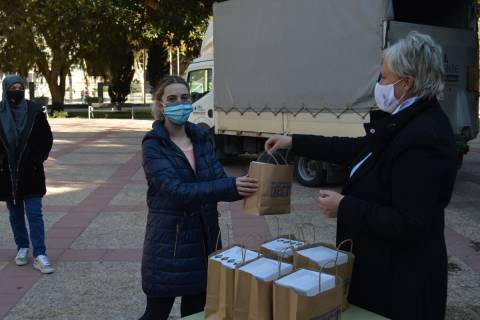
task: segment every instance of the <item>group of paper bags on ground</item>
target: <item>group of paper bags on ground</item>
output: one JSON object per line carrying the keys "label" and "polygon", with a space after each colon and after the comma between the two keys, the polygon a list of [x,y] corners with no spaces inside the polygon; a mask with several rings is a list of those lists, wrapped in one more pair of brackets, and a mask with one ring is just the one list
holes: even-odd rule
{"label": "group of paper bags on ground", "polygon": [[227,320],[225,319],[268,320],[341,319],[341,311],[348,307],[347,297],[354,261],[354,257],[351,251],[343,251],[330,244],[318,243],[306,245],[304,241],[281,237],[262,244],[258,252],[247,249],[241,245],[233,245],[212,254],[208,261],[208,274],[207,297],[204,319]]}

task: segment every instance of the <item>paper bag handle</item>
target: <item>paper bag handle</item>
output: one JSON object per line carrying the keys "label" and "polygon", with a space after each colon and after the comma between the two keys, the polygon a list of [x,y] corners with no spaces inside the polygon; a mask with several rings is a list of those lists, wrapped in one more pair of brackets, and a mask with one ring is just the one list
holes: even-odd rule
{"label": "paper bag handle", "polygon": [[277,224],[277,239],[280,235],[280,223],[279,218],[278,216],[274,216],[275,219]]}
{"label": "paper bag handle", "polygon": [[347,243],[350,243],[350,248],[349,252],[352,253],[353,249],[353,240],[351,239],[346,239],[339,243],[339,245],[337,247],[337,251],[340,250],[343,245]]}
{"label": "paper bag handle", "polygon": [[[275,219],[277,227],[276,237],[277,239],[280,238],[281,233],[280,232],[280,220],[278,216],[273,216],[274,220]],[[292,237],[292,235],[290,231],[288,235],[290,241],[293,240]],[[295,229],[295,231],[294,234],[296,231]]]}
{"label": "paper bag handle", "polygon": [[296,224],[295,232],[296,234],[298,230],[299,236],[301,239],[301,240],[305,242],[305,234],[303,229],[302,224]]}
{"label": "paper bag handle", "polygon": [[295,235],[290,233],[288,235],[288,239],[290,243],[295,239],[292,239],[296,236]]}
{"label": "paper bag handle", "polygon": [[332,260],[328,261],[320,267],[319,274],[319,295],[321,292],[321,278],[323,270],[328,264],[333,262],[334,263],[335,271],[335,276],[337,279],[338,275],[338,268],[337,261],[335,260]]}
{"label": "paper bag handle", "polygon": [[220,238],[221,234],[221,231],[220,226],[219,228],[216,239],[215,246],[215,252],[218,251],[219,247]]}
{"label": "paper bag handle", "polygon": [[281,270],[283,254],[285,252],[289,249],[292,249],[293,251],[294,247],[292,246],[285,248],[280,251],[280,253],[277,258],[278,264],[278,275],[277,279],[280,278],[281,274]]}
{"label": "paper bag handle", "polygon": [[[218,251],[219,249],[220,239],[221,233],[221,229],[219,226],[219,230],[217,234],[215,246],[215,251]],[[230,231],[231,225],[229,224],[226,225],[227,229],[227,244],[230,245],[231,243],[230,235]]]}
{"label": "paper bag handle", "polygon": [[[314,224],[312,223],[303,223],[304,226],[310,226],[312,228],[313,234],[313,243],[317,242],[316,241],[316,228]],[[306,242],[306,239],[305,240]]]}
{"label": "paper bag handle", "polygon": [[311,243],[315,243],[316,241],[316,228],[314,224],[312,223],[300,223],[302,224],[297,224],[297,230],[300,230],[302,238],[303,238],[302,240],[307,243],[308,242],[305,236],[304,229],[303,227],[305,226],[309,226],[312,228],[313,234],[313,242]]}
{"label": "paper bag handle", "polygon": [[[247,234],[243,239],[241,245],[242,262],[243,263],[245,263],[247,250],[246,243],[250,238],[254,238],[254,235],[252,234]],[[260,256],[260,252],[258,250],[257,255],[258,258]],[[259,236],[261,235],[256,235]]]}
{"label": "paper bag handle", "polygon": [[264,155],[267,155],[275,161],[276,165],[280,165],[279,161],[278,161],[277,157],[281,159],[279,160],[282,160],[284,165],[287,165],[288,163],[285,157],[279,152],[277,152],[273,154],[271,154],[265,151],[264,151],[258,156],[257,160],[261,159]]}
{"label": "paper bag handle", "polygon": [[233,243],[233,228],[231,224],[227,224],[227,237],[228,245],[232,245]]}
{"label": "paper bag handle", "polygon": [[321,290],[320,286],[321,280],[321,273],[326,266],[330,263],[332,262],[334,263],[335,271],[335,276],[338,277],[338,259],[340,251],[339,248],[342,245],[347,242],[354,242],[350,239],[345,239],[347,240],[342,241],[337,248],[335,260],[332,260],[328,261],[320,267],[319,282],[319,293]]}
{"label": "paper bag handle", "polygon": [[[342,241],[337,248],[336,253],[336,257],[334,261],[335,265],[335,275],[338,276],[338,259],[340,251],[338,248],[339,247],[344,243],[342,242],[344,242],[348,240],[352,241],[351,239],[347,239],[347,240]],[[324,267],[326,265],[325,263]],[[323,267],[322,268],[323,270]]]}

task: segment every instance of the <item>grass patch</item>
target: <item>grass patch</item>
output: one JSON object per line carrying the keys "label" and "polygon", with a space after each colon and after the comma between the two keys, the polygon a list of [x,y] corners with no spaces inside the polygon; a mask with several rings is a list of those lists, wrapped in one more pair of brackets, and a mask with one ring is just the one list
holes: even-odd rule
{"label": "grass patch", "polygon": [[49,112],[49,117],[56,118],[66,118],[68,117],[68,113],[64,111],[54,111],[50,113]]}

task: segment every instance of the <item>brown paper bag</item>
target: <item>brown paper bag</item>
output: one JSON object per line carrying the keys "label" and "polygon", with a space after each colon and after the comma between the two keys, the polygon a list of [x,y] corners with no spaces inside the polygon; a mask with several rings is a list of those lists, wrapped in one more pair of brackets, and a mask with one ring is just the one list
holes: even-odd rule
{"label": "brown paper bag", "polygon": [[[281,235],[270,240],[263,242],[259,247],[259,252],[263,255],[267,256],[271,256],[277,259],[279,259],[283,262],[293,264],[293,254],[290,256],[286,257],[281,255],[276,252],[269,249],[270,248],[263,247],[263,244],[279,239],[287,239],[290,241],[300,241],[306,243],[302,240],[298,239],[297,238],[296,236],[292,234],[287,234],[289,235]],[[290,247],[294,252],[295,248],[294,247]],[[303,248],[303,246],[296,248],[298,249]]]}
{"label": "brown paper bag", "polygon": [[[235,292],[234,319],[237,320],[256,320],[273,319],[273,281],[262,281],[257,279],[251,274],[240,269],[241,267],[235,271]],[[281,273],[282,262],[278,260],[278,266],[277,275],[276,279],[280,277]],[[249,264],[263,257],[261,257],[246,263]]]}
{"label": "brown paper bag", "polygon": [[235,290],[235,269],[230,269],[226,267],[219,261],[214,260],[210,258],[221,254],[234,246],[243,247],[242,245],[231,245],[223,249],[218,251],[210,255],[208,261],[208,269],[207,288],[205,312],[205,319],[220,320],[233,319],[233,313]]}
{"label": "brown paper bag", "polygon": [[[348,300],[348,296],[349,290],[353,269],[355,257],[352,252],[353,243],[351,239],[347,239],[340,243],[338,247],[335,247],[335,245],[327,243],[320,243],[309,244],[295,251],[298,251],[310,248],[322,246],[344,253],[348,255],[348,262],[337,266],[337,268],[333,267],[328,268],[319,266],[313,261],[304,256],[294,252],[294,262],[295,268],[303,268],[318,271],[323,270],[323,272],[334,275],[337,273],[340,278],[341,278],[343,291],[342,307],[342,311],[345,311],[349,307]],[[347,242],[351,243],[350,251],[344,251],[339,249]]]}
{"label": "brown paper bag", "polygon": [[[269,249],[263,246],[263,244],[279,239],[287,239],[291,241],[299,241],[305,244],[301,246],[296,248],[292,246],[291,248],[293,251],[297,250],[301,250],[305,246],[309,244],[305,236],[304,230],[304,226],[308,226],[312,228],[313,234],[313,240],[312,244],[316,242],[316,231],[315,226],[311,223],[305,223],[297,224],[296,229],[293,233],[288,234],[284,235],[280,235],[280,225],[279,218],[275,217],[277,221],[277,236],[271,240],[265,241],[259,246],[259,251],[264,255],[269,255],[279,259],[283,262],[293,264],[293,255],[286,257],[280,255],[276,252]],[[299,233],[299,237],[295,236]]]}
{"label": "brown paper bag", "polygon": [[280,164],[276,159],[277,163],[273,164],[255,161],[250,163],[249,172],[250,177],[258,179],[259,183],[259,188],[257,192],[244,200],[244,211],[248,214],[261,216],[266,215],[286,214],[290,213],[290,205],[291,189],[293,178],[293,166],[286,164]]}
{"label": "brown paper bag", "polygon": [[279,286],[274,283],[273,286],[273,320],[332,320],[341,319],[341,308],[342,294],[341,279],[337,276],[335,279],[335,287],[331,289],[310,297],[297,294],[293,289]]}

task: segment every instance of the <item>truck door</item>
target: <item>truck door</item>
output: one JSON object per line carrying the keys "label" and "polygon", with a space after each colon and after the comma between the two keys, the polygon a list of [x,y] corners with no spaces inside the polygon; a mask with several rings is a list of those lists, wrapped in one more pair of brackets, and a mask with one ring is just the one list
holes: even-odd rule
{"label": "truck door", "polygon": [[197,69],[193,69],[188,71],[187,81],[189,85],[193,104],[193,112],[189,119],[189,121],[194,123],[204,128],[208,129],[214,127],[213,110],[213,70],[211,65],[204,63],[205,65],[199,65]]}
{"label": "truck door", "polygon": [[442,47],[444,55],[445,79],[445,87],[443,95],[438,98],[442,108],[449,118],[456,137],[459,150],[464,153],[468,150],[467,142],[477,136],[479,128],[478,107],[478,44],[476,10],[474,2],[465,0],[451,1],[445,4],[437,1],[420,1],[403,0],[394,2],[394,20],[385,22],[384,46],[387,46],[404,37],[413,30],[430,35]]}

